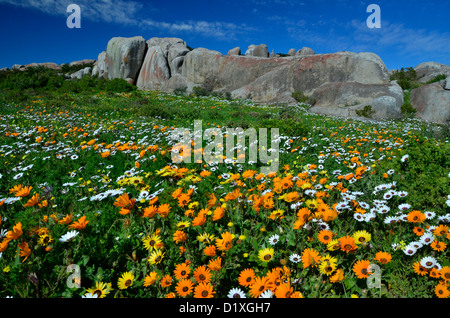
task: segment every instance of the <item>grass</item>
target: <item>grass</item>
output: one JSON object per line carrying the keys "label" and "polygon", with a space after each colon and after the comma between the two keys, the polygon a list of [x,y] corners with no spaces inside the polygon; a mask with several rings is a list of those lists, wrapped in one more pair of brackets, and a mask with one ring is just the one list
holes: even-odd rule
{"label": "grass", "polygon": [[[39,91],[23,100],[13,100],[10,93],[3,95],[0,107],[0,251],[0,297],[85,297],[88,293],[104,297],[194,297],[203,294],[223,298],[233,293],[252,297],[272,295],[276,297],[407,297],[411,298],[448,297],[449,266],[448,247],[449,239],[449,155],[448,130],[413,119],[379,122],[361,122],[311,114],[301,107],[257,106],[248,101],[137,91],[118,93],[95,90],[82,93]],[[170,154],[175,144],[169,137],[173,128],[186,127],[193,133],[194,120],[202,120],[203,129],[218,128],[225,134],[230,127],[253,128],[280,128],[279,168],[274,174],[260,175],[261,162],[236,162],[239,155],[248,155],[248,149],[242,149],[222,164],[205,163],[174,163]],[[367,264],[379,265],[381,282],[380,288],[367,288]],[[177,267],[183,265],[190,270],[186,277],[192,284],[185,293],[181,287],[186,283]],[[246,284],[239,278],[246,275],[252,282],[259,278],[265,283],[259,292],[256,284]],[[411,247],[429,234],[435,243]],[[433,266],[419,267],[432,256]],[[66,270],[72,263],[79,267],[79,272]],[[67,240],[65,235],[72,231],[76,235]],[[206,277],[206,284],[201,284],[201,277]]]}

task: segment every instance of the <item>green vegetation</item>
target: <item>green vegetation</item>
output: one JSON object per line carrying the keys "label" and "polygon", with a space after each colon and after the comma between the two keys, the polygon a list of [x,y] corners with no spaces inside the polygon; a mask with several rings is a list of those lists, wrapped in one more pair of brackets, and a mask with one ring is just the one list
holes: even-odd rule
{"label": "green vegetation", "polygon": [[359,116],[370,118],[371,118],[375,111],[373,110],[371,105],[365,105],[364,108],[360,110],[356,110],[356,114]]}
{"label": "green vegetation", "polygon": [[[157,298],[213,296],[219,298],[229,297],[230,291],[249,297],[272,295],[276,297],[367,298],[449,298],[449,189],[450,148],[448,128],[410,118],[374,123],[309,114],[300,106],[260,106],[246,100],[234,100],[211,96],[187,95],[185,89],[173,94],[132,90],[121,81],[103,81],[88,78],[65,82],[53,90],[48,88],[55,73],[41,74],[9,73],[7,78],[15,81],[17,86],[6,83],[5,76],[0,82],[0,297],[83,297],[94,294],[103,297]],[[203,130],[214,127],[217,139],[230,133],[226,128],[279,128],[278,170],[266,175],[260,173],[263,162],[249,162],[249,141],[243,136],[245,147],[235,149],[232,157],[226,157],[226,144],[218,155],[224,162],[180,162],[180,156],[192,156],[205,150],[209,143],[189,139],[191,150],[180,148],[171,137],[172,129],[184,127],[190,130],[189,138],[194,138],[194,120],[202,120]],[[367,287],[371,264],[377,265],[381,272],[380,287]],[[258,145],[259,151],[268,151],[269,145]],[[81,85],[65,92],[64,85]],[[419,244],[426,237],[434,241]]]}
{"label": "green vegetation", "polygon": [[302,103],[308,104],[312,106],[316,103],[316,100],[312,97],[306,95],[301,91],[296,91],[292,93],[292,96],[297,102]]}

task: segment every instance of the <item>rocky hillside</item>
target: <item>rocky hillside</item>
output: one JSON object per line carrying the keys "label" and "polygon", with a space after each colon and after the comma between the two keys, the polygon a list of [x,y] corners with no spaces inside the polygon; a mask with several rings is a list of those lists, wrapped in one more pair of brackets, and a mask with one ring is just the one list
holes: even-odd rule
{"label": "rocky hillside", "polygon": [[[292,94],[298,92],[307,97],[312,105],[311,112],[348,117],[352,117],[364,110],[369,110],[373,119],[385,119],[400,118],[402,114],[401,110],[405,102],[405,90],[392,76],[379,56],[372,53],[339,52],[327,54],[316,54],[311,48],[291,49],[287,54],[282,56],[269,53],[267,44],[250,45],[243,56],[239,47],[230,50],[227,55],[204,48],[191,49],[184,40],[177,38],[152,38],[146,41],[141,35],[132,38],[114,37],[108,42],[106,50],[100,53],[92,68],[86,67],[71,75],[72,78],[79,78],[87,74],[111,79],[121,78],[143,90],[172,91],[176,89],[185,89],[189,93],[196,87],[202,87],[211,91],[226,92],[234,98],[250,98],[259,103],[297,104]],[[418,118],[444,124],[450,124],[450,66],[430,62],[419,64],[415,69],[419,84],[407,92],[409,101]],[[12,67],[23,70],[24,66],[16,65]],[[48,63],[43,63],[53,68],[58,66]],[[428,83],[435,78],[439,79]]]}

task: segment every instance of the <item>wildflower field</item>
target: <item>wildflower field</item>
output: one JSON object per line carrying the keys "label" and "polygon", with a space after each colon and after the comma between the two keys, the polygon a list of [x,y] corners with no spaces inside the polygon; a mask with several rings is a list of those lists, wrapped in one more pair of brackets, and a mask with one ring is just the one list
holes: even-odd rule
{"label": "wildflower field", "polygon": [[[3,95],[0,109],[0,297],[28,298],[61,297],[200,298],[253,297],[296,298],[367,297],[448,298],[450,277],[449,232],[450,212],[448,127],[426,124],[414,119],[381,122],[348,120],[310,114],[302,105],[286,107],[259,106],[248,101],[148,92],[109,93],[95,90],[77,93],[46,91],[25,99],[12,101]],[[248,157],[249,139],[243,148],[236,147],[234,158],[225,157],[225,147],[217,149],[216,155],[222,157],[223,162],[173,162],[172,157],[175,143],[170,137],[174,128],[185,127],[193,131],[194,120],[202,120],[203,129],[218,128],[225,136],[229,127],[279,128],[279,170],[266,174],[260,173],[261,162],[237,159]]]}

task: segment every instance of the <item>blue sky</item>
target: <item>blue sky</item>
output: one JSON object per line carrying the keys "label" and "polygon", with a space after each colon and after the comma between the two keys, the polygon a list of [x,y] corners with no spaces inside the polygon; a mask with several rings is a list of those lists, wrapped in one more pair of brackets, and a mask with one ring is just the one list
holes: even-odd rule
{"label": "blue sky", "polygon": [[[424,62],[432,61],[450,65],[450,31],[448,22],[450,10],[450,1],[396,0],[241,0],[207,0],[186,1],[176,0],[155,1],[125,0],[0,0],[0,67],[10,67],[14,64],[26,64],[34,62],[54,62],[59,64],[87,58],[96,59],[99,53],[105,50],[109,39],[115,36],[129,37],[139,35],[147,39],[154,37],[181,37],[191,48],[202,47],[219,51],[224,54],[238,45],[244,53],[250,44],[264,43],[277,53],[287,53],[290,48],[300,49],[305,46],[314,49],[316,53],[330,53],[340,51],[373,52],[379,55],[389,69],[414,66]],[[65,11],[70,3],[78,4],[81,9],[81,29],[69,29],[65,21],[70,14]],[[365,11],[371,3],[381,6],[381,29],[369,29],[365,23],[370,14]]]}

